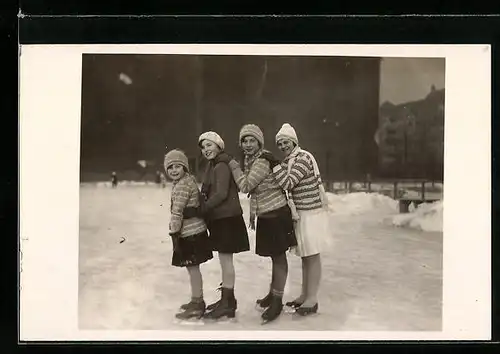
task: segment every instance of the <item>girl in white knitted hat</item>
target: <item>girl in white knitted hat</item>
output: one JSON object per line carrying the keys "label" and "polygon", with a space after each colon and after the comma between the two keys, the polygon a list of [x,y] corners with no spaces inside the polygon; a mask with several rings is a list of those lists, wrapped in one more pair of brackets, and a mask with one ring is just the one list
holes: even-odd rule
{"label": "girl in white knitted hat", "polygon": [[201,191],[203,198],[201,213],[205,219],[209,230],[212,249],[218,252],[222,271],[221,299],[215,303],[208,306],[205,318],[212,319],[218,319],[222,317],[234,317],[237,306],[234,290],[235,284],[235,271],[233,261],[233,254],[250,250],[248,235],[239,198],[238,188],[232,176],[228,163],[231,158],[224,150],[224,141],[217,133],[210,131],[200,135],[198,142],[203,156],[209,161],[205,173]]}
{"label": "girl in white knitted hat", "polygon": [[247,124],[242,127],[239,134],[240,144],[244,154],[244,171],[240,168],[240,164],[234,160],[229,163],[235,180],[241,192],[250,194],[250,217],[251,227],[255,230],[255,219],[257,215],[256,242],[256,253],[261,256],[272,258],[272,275],[269,293],[263,298],[257,300],[257,305],[265,310],[262,315],[263,322],[268,322],[274,320],[281,314],[283,306],[282,299],[288,273],[288,264],[286,256],[286,252],[289,248],[297,245],[290,208],[287,204],[285,193],[272,177],[269,162],[260,156],[264,153],[264,137],[260,128],[253,124]]}
{"label": "girl in white knitted hat", "polygon": [[172,238],[174,248],[171,265],[179,267],[186,267],[190,278],[192,298],[190,302],[181,306],[182,312],[176,314],[176,318],[183,319],[195,317],[200,318],[204,315],[206,308],[203,296],[203,283],[199,265],[213,258],[212,252],[208,238],[207,227],[203,219],[198,217],[185,218],[184,209],[191,207],[199,207],[199,191],[195,178],[189,172],[188,158],[182,151],[175,149],[166,154],[164,160],[164,167],[167,175],[173,182],[171,198],[169,233]]}
{"label": "girl in white knitted hat", "polygon": [[318,303],[317,296],[321,275],[321,265],[320,254],[325,245],[328,235],[328,204],[318,167],[313,155],[299,147],[297,135],[293,127],[286,122],[276,135],[276,142],[278,147],[282,152],[285,158],[281,162],[268,153],[264,157],[270,161],[273,177],[281,187],[288,192],[289,203],[295,223],[295,233],[297,240],[297,247],[293,248],[294,253],[302,258],[302,268],[303,278],[301,295],[294,300],[285,304],[295,308],[297,314],[306,315],[318,312]]}

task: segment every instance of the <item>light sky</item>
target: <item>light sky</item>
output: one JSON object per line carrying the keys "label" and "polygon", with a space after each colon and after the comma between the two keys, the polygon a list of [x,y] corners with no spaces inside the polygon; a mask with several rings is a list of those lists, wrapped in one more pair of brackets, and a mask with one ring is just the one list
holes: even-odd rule
{"label": "light sky", "polygon": [[431,85],[435,85],[436,89],[441,89],[445,87],[445,58],[383,58],[381,64],[380,91],[380,103],[387,101],[397,104],[422,99],[430,92]]}

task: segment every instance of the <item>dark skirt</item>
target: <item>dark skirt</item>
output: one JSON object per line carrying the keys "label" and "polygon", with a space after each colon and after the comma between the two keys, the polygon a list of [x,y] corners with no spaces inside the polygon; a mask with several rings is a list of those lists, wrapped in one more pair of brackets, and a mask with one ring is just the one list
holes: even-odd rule
{"label": "dark skirt", "polygon": [[235,216],[207,221],[207,225],[209,230],[209,238],[212,246],[212,250],[222,253],[237,253],[250,250],[247,228],[242,215]]}
{"label": "dark skirt", "polygon": [[293,222],[290,209],[288,205],[285,206],[264,216],[260,216],[257,218],[256,239],[256,254],[266,257],[278,256],[285,253],[289,248],[297,245]]}
{"label": "dark skirt", "polygon": [[179,267],[195,266],[204,263],[213,258],[213,254],[210,245],[208,234],[206,231],[195,235],[186,237],[176,237],[172,238],[174,251],[172,257],[172,265]]}

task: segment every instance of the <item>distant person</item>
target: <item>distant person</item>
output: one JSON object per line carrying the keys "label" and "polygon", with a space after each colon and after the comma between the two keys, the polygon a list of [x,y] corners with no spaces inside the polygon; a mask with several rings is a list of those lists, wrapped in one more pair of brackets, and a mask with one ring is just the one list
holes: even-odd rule
{"label": "distant person", "polygon": [[288,273],[288,266],[286,251],[297,244],[290,207],[288,206],[286,196],[283,190],[276,182],[271,172],[270,163],[262,156],[269,152],[264,149],[264,137],[260,128],[253,124],[247,124],[240,129],[240,146],[244,154],[244,170],[241,169],[239,163],[233,159],[229,164],[235,180],[241,192],[250,194],[250,227],[255,230],[255,220],[257,216],[256,237],[256,253],[263,257],[270,257],[272,261],[272,275],[268,294],[255,302],[259,307],[265,310],[261,317],[264,322],[274,321],[281,314],[283,307],[282,300]]}
{"label": "distant person", "polygon": [[222,275],[221,293],[221,299],[207,307],[206,319],[218,319],[223,317],[234,318],[237,307],[237,303],[234,292],[235,282],[235,271],[233,261],[233,254],[250,250],[248,235],[239,198],[238,189],[228,164],[231,158],[224,150],[224,140],[215,132],[210,131],[201,134],[198,141],[202,154],[208,161],[201,189],[203,200],[201,204],[200,213],[204,216],[209,230],[212,249],[218,252]]}
{"label": "distant person", "polygon": [[209,241],[206,224],[202,218],[196,216],[188,218],[184,216],[184,210],[189,207],[195,208],[200,206],[200,194],[195,178],[189,172],[188,159],[182,151],[176,149],[165,154],[164,165],[167,175],[173,182],[171,197],[171,215],[169,227],[169,234],[172,238],[173,248],[172,265],[178,267],[186,267],[189,275],[191,288],[191,301],[180,306],[183,311],[174,315],[179,319],[200,318],[205,314],[206,306],[203,296],[203,285],[202,276],[199,265],[213,258],[213,254]]}
{"label": "distant person", "polygon": [[160,171],[157,170],[156,173],[155,179],[155,183],[159,185],[161,184],[161,178]]}
{"label": "distant person", "polygon": [[111,182],[112,188],[116,188],[118,183],[118,179],[115,171],[113,171],[111,175]]}
{"label": "distant person", "polygon": [[297,246],[293,250],[296,255],[302,258],[302,290],[300,296],[294,300],[286,303],[286,305],[295,308],[297,314],[304,316],[318,312],[318,302],[317,295],[319,288],[321,276],[321,263],[320,254],[328,243],[328,216],[327,211],[328,203],[317,164],[314,156],[300,147],[296,133],[293,127],[285,122],[276,136],[276,143],[284,156],[283,162],[269,154],[262,157],[268,159],[275,181],[288,193],[289,203],[295,223],[294,223]]}
{"label": "distant person", "polygon": [[160,173],[161,183],[162,188],[165,188],[166,186],[166,178],[164,174],[162,173]]}

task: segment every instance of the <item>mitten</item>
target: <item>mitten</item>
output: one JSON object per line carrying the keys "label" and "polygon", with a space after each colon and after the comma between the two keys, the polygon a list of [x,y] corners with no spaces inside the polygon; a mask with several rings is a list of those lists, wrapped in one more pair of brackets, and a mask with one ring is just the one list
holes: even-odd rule
{"label": "mitten", "polygon": [[255,230],[255,219],[256,219],[255,215],[250,215],[250,221],[249,225],[251,230]]}
{"label": "mitten", "polygon": [[232,170],[236,170],[234,169],[240,168],[240,163],[238,163],[235,159],[231,159],[231,160],[228,164],[231,169]]}
{"label": "mitten", "polygon": [[267,151],[263,151],[260,157],[266,160],[270,163],[270,168],[273,169],[276,165],[280,164],[281,161],[276,158],[271,152]]}
{"label": "mitten", "polygon": [[197,217],[198,217],[202,214],[201,213],[198,207],[185,207],[183,211],[183,218],[186,219]]}
{"label": "mitten", "polygon": [[233,158],[232,156],[225,152],[221,152],[218,156],[218,160],[222,162],[229,163]]}
{"label": "mitten", "polygon": [[171,231],[170,230],[169,234],[172,238],[176,238],[180,237],[180,231],[173,232]]}

